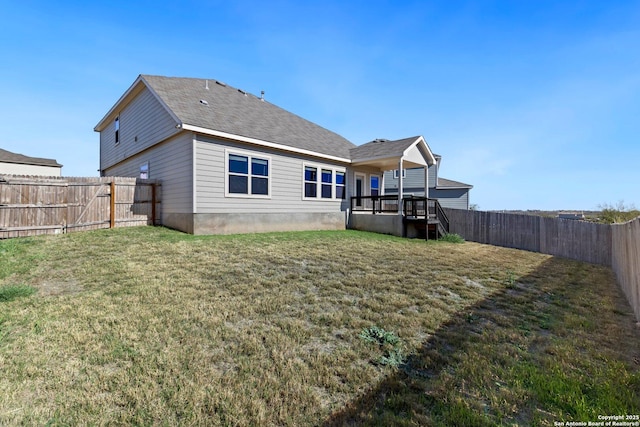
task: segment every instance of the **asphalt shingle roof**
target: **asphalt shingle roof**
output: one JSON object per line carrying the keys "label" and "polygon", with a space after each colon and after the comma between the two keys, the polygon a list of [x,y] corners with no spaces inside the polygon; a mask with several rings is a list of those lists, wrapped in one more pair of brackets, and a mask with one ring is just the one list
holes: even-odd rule
{"label": "asphalt shingle roof", "polygon": [[9,163],[32,165],[42,166],[63,167],[56,160],[52,159],[41,158],[31,157],[20,154],[14,153],[0,148],[0,162]]}
{"label": "asphalt shingle roof", "polygon": [[255,96],[214,80],[143,75],[142,78],[176,116],[185,124],[297,148],[346,159],[350,158],[350,151],[355,145],[343,137],[322,127]]}
{"label": "asphalt shingle roof", "polygon": [[416,142],[419,136],[412,137],[393,141],[383,139],[379,139],[372,141],[351,149],[351,159],[357,159],[384,158],[389,157],[400,157],[406,149]]}
{"label": "asphalt shingle roof", "polygon": [[448,188],[446,187],[461,188],[473,188],[473,186],[471,185],[443,178],[438,177],[438,180],[437,187]]}

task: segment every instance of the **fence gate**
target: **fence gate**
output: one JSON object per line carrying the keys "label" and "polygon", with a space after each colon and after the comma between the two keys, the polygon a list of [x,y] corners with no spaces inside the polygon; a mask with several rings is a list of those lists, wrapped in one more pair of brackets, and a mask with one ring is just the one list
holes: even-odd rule
{"label": "fence gate", "polygon": [[118,177],[87,178],[38,177],[31,176],[0,175],[0,239],[41,234],[53,234],[107,228],[158,224],[161,185],[157,181]]}

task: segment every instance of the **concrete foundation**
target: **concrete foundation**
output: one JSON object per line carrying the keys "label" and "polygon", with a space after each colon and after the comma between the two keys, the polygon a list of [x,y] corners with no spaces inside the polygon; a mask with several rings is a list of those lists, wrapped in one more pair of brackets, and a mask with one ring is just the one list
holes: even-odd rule
{"label": "concrete foundation", "polygon": [[194,234],[193,214],[187,213],[166,213],[162,215],[162,223],[161,225],[184,232],[190,234]]}
{"label": "concrete foundation", "polygon": [[369,212],[352,212],[350,217],[349,228],[357,230],[374,232],[384,234],[390,234],[396,236],[402,237],[403,233],[403,229],[402,216],[397,214],[378,214],[374,215]]}
{"label": "concrete foundation", "polygon": [[278,214],[274,213],[262,214],[258,213],[250,214],[192,214],[192,231],[186,231],[196,235],[223,234],[259,233],[265,232],[288,231],[329,230],[344,230],[346,226],[345,212],[335,212],[333,213],[298,213]]}

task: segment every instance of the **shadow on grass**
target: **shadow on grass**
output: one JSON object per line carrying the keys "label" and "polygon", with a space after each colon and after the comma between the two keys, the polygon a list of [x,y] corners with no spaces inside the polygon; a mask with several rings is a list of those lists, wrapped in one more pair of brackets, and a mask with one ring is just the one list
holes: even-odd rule
{"label": "shadow on grass", "polygon": [[530,275],[506,281],[502,289],[454,316],[452,320],[442,326],[401,366],[375,387],[325,420],[324,425],[466,425],[475,426],[505,424],[532,425],[553,425],[554,421],[597,421],[599,414],[637,414],[640,410],[640,367],[633,361],[640,346],[640,333],[635,326],[633,313],[608,269],[561,259],[551,258]]}

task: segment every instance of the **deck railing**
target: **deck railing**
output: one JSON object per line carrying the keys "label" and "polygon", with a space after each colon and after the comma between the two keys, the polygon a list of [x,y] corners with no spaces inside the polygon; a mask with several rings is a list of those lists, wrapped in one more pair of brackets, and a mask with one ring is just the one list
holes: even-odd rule
{"label": "deck railing", "polygon": [[449,220],[437,199],[411,196],[409,197],[403,198],[403,215],[408,218],[412,218],[437,219],[446,233],[449,229]]}
{"label": "deck railing", "polygon": [[398,199],[397,195],[382,195],[378,196],[361,196],[351,197],[351,212],[371,212],[371,214],[393,212],[398,212]]}
{"label": "deck railing", "polygon": [[[403,207],[402,213],[406,217],[430,219],[437,219],[441,223],[445,230],[449,230],[449,220],[437,199],[427,198],[423,197],[409,196],[402,199]],[[351,212],[371,212],[372,214],[381,213],[393,213],[398,212],[398,199],[397,195],[383,195],[379,196],[361,196],[351,197]]]}

